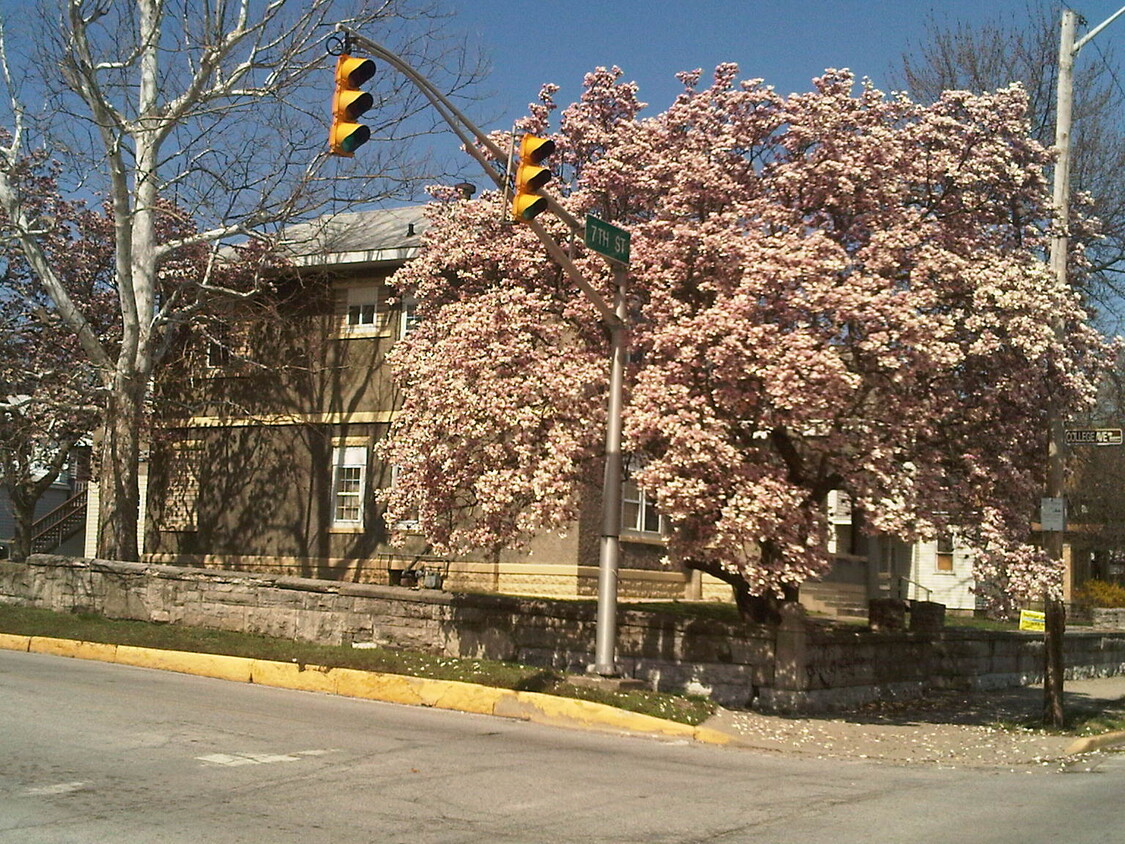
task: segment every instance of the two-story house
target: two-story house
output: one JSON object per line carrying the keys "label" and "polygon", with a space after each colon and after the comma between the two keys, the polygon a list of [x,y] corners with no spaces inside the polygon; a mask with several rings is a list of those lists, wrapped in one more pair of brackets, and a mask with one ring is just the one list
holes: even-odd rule
{"label": "two-story house", "polygon": [[[537,536],[526,550],[437,558],[420,535],[392,546],[375,491],[394,482],[394,468],[380,463],[372,448],[387,432],[398,402],[384,359],[388,350],[414,324],[413,302],[387,285],[388,276],[417,253],[426,223],[420,206],[338,215],[288,229],[286,243],[290,268],[277,280],[271,306],[249,311],[246,319],[229,321],[223,332],[198,333],[185,344],[183,357],[167,368],[157,387],[158,416],[151,436],[145,560],[377,583],[397,582],[421,571],[442,577],[447,588],[563,596],[593,596],[597,590],[599,503],[592,497],[582,517],[564,535]],[[642,492],[626,484],[620,594],[637,597],[729,597],[727,586],[662,566],[661,521]]]}

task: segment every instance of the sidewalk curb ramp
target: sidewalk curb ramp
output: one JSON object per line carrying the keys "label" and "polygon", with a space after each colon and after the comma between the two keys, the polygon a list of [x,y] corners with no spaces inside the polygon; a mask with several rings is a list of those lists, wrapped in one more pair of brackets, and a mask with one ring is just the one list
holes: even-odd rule
{"label": "sidewalk curb ramp", "polygon": [[733,737],[712,728],[682,724],[597,703],[532,692],[516,691],[456,681],[429,679],[343,668],[262,660],[245,657],[166,650],[72,640],[0,633],[0,649],[100,661],[274,687],[495,716],[555,726],[694,741],[714,745],[727,745],[735,741]]}

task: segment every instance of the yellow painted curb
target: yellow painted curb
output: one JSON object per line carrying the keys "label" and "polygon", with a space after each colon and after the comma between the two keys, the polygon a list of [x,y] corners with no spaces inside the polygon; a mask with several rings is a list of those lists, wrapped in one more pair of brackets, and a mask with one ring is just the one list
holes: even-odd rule
{"label": "yellow painted curb", "polygon": [[335,670],[317,665],[279,662],[263,660],[252,660],[249,681],[256,684],[298,690],[333,694],[337,694],[337,678]]}
{"label": "yellow painted curb", "polygon": [[568,726],[688,738],[694,738],[695,727],[621,709],[604,704],[532,692],[515,692],[499,701],[494,711],[495,715],[516,718],[556,726]]}
{"label": "yellow painted curb", "polygon": [[1066,748],[1066,754],[1071,755],[1089,752],[1111,746],[1125,744],[1125,731],[1113,731],[1098,735],[1090,736],[1078,739]]}
{"label": "yellow painted curb", "polygon": [[263,660],[224,655],[197,653],[39,637],[0,634],[0,648],[100,661],[281,688],[322,693],[408,705],[422,706],[529,721],[542,724],[682,738],[718,745],[730,744],[732,737],[710,728],[696,727],[593,702],[531,692],[523,692],[456,681],[438,680],[350,669]]}
{"label": "yellow painted curb", "polygon": [[735,738],[716,729],[699,726],[693,729],[693,736],[694,740],[704,743],[723,746],[731,744]]}
{"label": "yellow painted curb", "polygon": [[28,651],[31,637],[14,634],[10,634],[0,633],[0,649],[20,651]]}
{"label": "yellow painted curb", "polygon": [[117,647],[115,663],[141,667],[190,674],[240,682],[250,682],[252,659],[234,656],[165,650],[122,645]]}
{"label": "yellow painted curb", "polygon": [[512,690],[496,688],[458,681],[423,679],[420,691],[424,705],[436,708],[487,715],[494,715],[498,703],[507,696],[516,694]]}
{"label": "yellow painted curb", "polygon": [[31,637],[28,648],[29,652],[99,661],[114,662],[117,646],[112,644],[90,642],[44,637]]}
{"label": "yellow painted curb", "polygon": [[419,687],[420,681],[416,678],[398,675],[376,673],[353,669],[342,668],[334,670],[337,675],[337,693],[344,696],[410,705],[424,705]]}

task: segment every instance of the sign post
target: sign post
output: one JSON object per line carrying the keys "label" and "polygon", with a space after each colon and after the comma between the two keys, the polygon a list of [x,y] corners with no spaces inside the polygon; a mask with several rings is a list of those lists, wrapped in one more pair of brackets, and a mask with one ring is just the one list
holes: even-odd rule
{"label": "sign post", "polygon": [[627,352],[626,319],[626,281],[630,252],[630,232],[587,214],[585,221],[584,240],[586,246],[609,260],[613,269],[615,294],[614,307],[618,319],[611,327],[612,363],[608,403],[610,424],[607,429],[605,474],[604,478],[601,546],[600,552],[595,661],[592,672],[605,676],[616,676],[618,672],[615,661],[615,642],[618,575],[620,555],[622,463],[621,444],[621,427],[624,371]]}

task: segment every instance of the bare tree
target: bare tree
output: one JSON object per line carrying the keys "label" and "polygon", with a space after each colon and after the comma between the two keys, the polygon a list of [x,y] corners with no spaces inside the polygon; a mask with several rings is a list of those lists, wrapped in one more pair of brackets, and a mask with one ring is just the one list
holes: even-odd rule
{"label": "bare tree", "polygon": [[[107,397],[100,457],[102,518],[98,553],[118,559],[137,559],[138,465],[146,401],[154,371],[168,350],[177,327],[189,322],[206,293],[251,297],[262,285],[260,273],[222,273],[221,250],[234,239],[267,238],[286,222],[320,212],[327,204],[399,196],[426,171],[408,141],[433,127],[416,96],[386,70],[369,84],[377,105],[370,113],[373,141],[352,160],[341,162],[326,155],[326,115],[334,78],[324,44],[337,22],[375,30],[450,93],[463,92],[476,78],[480,67],[466,64],[462,46],[443,35],[441,14],[417,0],[55,0],[38,16],[4,21],[3,68],[9,92],[9,139],[0,145],[0,209],[7,217],[7,238],[17,243],[59,314],[99,373]],[[19,165],[28,148],[45,147],[59,159],[71,190],[103,198],[112,219],[119,337],[110,345],[92,327],[80,304],[70,297],[41,239],[45,221],[35,218]],[[202,264],[205,272],[177,272],[178,260]],[[46,102],[47,109],[33,113],[27,102]],[[34,67],[40,74],[14,74],[13,69]],[[35,45],[17,53],[16,44]]]}
{"label": "bare tree", "polygon": [[[926,27],[926,41],[903,55],[898,83],[918,99],[936,100],[944,90],[970,90],[976,92],[998,89],[1018,80],[1029,94],[1029,117],[1034,137],[1047,148],[1054,145],[1056,95],[1061,8],[1057,2],[1029,2],[1024,13],[977,26],[930,17]],[[1099,223],[1097,232],[1076,232],[1090,262],[1089,271],[1077,280],[1086,296],[1086,306],[1097,311],[1104,329],[1113,329],[1122,315],[1122,299],[1125,291],[1125,97],[1113,55],[1105,44],[1091,42],[1078,66],[1075,83],[1072,190],[1075,201]]]}

